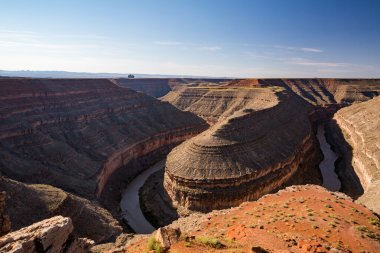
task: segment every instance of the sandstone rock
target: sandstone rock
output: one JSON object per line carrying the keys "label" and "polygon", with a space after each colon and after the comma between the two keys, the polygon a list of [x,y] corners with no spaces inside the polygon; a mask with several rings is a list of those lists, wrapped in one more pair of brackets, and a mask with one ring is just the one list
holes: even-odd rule
{"label": "sandstone rock", "polygon": [[[366,101],[379,94],[380,86],[380,79],[247,79],[245,80],[222,80],[211,88],[206,86],[210,86],[210,83],[202,86],[196,85],[197,86],[175,88],[162,98],[163,101],[167,101],[182,110],[190,111],[214,123],[216,122],[219,117],[225,115],[230,116],[230,108],[240,108],[253,99],[267,99],[260,94],[260,88],[265,87],[281,87],[299,96],[309,103],[315,106],[329,106],[337,104],[342,105],[346,105],[357,102]],[[237,88],[245,88],[245,91],[241,91],[239,95],[232,91]],[[254,95],[258,91],[258,96]],[[253,90],[250,93],[249,89]]]}
{"label": "sandstone rock", "polygon": [[7,209],[12,221],[12,227],[14,231],[30,225],[41,220],[49,218],[53,216],[60,215],[70,217],[74,225],[74,232],[77,236],[90,238],[97,243],[114,239],[122,232],[122,228],[109,212],[95,203],[73,195],[62,190],[48,185],[28,185],[3,177],[0,180],[0,190],[7,191],[9,198],[7,202]]}
{"label": "sandstone rock", "polygon": [[[379,221],[377,216],[365,207],[353,202],[351,198],[341,193],[330,192],[321,186],[311,185],[291,186],[274,194],[268,194],[256,201],[243,203],[237,207],[205,214],[195,214],[180,219],[167,227],[181,229],[182,233],[187,235],[181,237],[177,243],[171,244],[169,252],[221,252],[221,250],[214,247],[218,241],[226,245],[222,251],[230,252],[278,252],[300,252],[304,249],[310,252],[330,252],[327,250],[335,248],[342,252],[380,252],[380,225],[371,225],[370,221]],[[141,253],[146,247],[148,238],[143,238],[124,249],[129,253]]]}
{"label": "sandstone rock", "polygon": [[73,230],[73,226],[70,218],[65,218],[61,216],[58,216],[36,223],[30,226],[8,234],[0,238],[0,252],[25,253],[41,252],[60,253],[60,252],[67,253],[88,252],[89,248],[93,243],[93,241],[85,239],[75,239],[70,236]]}
{"label": "sandstone rock", "polygon": [[[319,170],[317,166],[320,159],[320,152],[318,148],[308,115],[312,108],[301,99],[293,95],[283,92],[275,94],[271,89],[265,89],[260,93],[272,93],[273,102],[269,103],[261,102],[248,104],[244,110],[237,111],[227,119],[222,119],[208,130],[185,142],[177,147],[168,155],[165,170],[164,187],[176,205],[192,210],[206,212],[238,205],[244,201],[257,199],[265,194],[285,186],[290,183],[304,183],[304,178],[310,178],[319,183]],[[264,105],[260,110],[259,104]],[[307,173],[307,177],[301,175]]]}
{"label": "sandstone rock", "polygon": [[6,193],[4,192],[0,192],[0,236],[6,234],[11,231],[11,223],[10,218],[6,213]]}
{"label": "sandstone rock", "polygon": [[[353,176],[357,176],[364,191],[364,194],[360,196],[354,195],[354,197],[359,197],[358,201],[380,214],[380,122],[380,96],[369,101],[357,104],[339,110],[334,117],[335,126],[334,130],[341,133],[343,135],[333,134],[333,138],[335,138],[335,146],[341,154],[343,158],[339,167],[339,173],[346,177],[343,183],[349,194],[353,192],[346,188],[353,188],[355,179]],[[355,174],[348,178],[347,175],[350,175],[352,168]]]}
{"label": "sandstone rock", "polygon": [[170,246],[178,241],[181,234],[181,233],[179,229],[175,229],[168,227],[164,227],[157,229],[154,234],[154,237],[156,241],[160,243],[162,247],[166,249],[170,248]]}

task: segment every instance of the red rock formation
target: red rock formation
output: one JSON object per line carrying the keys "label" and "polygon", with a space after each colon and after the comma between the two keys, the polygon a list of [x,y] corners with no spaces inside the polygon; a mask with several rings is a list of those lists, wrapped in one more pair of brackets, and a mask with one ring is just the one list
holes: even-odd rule
{"label": "red rock formation", "polygon": [[[351,198],[341,193],[332,193],[319,186],[311,185],[289,187],[274,194],[266,195],[255,202],[245,202],[237,207],[213,212],[206,214],[194,214],[185,218],[181,218],[170,225],[165,229],[180,229],[182,234],[177,242],[170,244],[170,251],[186,253],[199,252],[340,252],[348,253],[353,252],[380,252],[380,221],[370,210],[353,202]],[[117,252],[140,253],[147,249],[148,242],[155,234],[141,238],[123,247],[119,247]]]}

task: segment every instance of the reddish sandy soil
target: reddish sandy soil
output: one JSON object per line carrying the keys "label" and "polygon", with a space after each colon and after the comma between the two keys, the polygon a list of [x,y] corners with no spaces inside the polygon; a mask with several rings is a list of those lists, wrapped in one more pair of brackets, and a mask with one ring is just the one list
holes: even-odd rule
{"label": "reddish sandy soil", "polygon": [[[201,252],[266,252],[253,250],[253,247],[260,247],[269,252],[380,252],[380,227],[378,218],[368,209],[351,201],[347,196],[330,192],[321,187],[314,186],[290,187],[276,194],[267,195],[255,202],[247,202],[223,215],[217,214],[212,216],[200,226],[187,233],[183,233],[179,242],[172,245],[168,252],[182,252],[186,253]],[[128,252],[147,252],[147,240],[143,239],[134,243],[128,247]],[[216,249],[207,242],[218,241],[224,245],[221,249]]]}

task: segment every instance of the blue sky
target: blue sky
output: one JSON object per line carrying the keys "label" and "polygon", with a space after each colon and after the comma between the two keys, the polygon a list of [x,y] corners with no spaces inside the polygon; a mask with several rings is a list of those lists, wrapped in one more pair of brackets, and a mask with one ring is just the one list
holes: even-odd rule
{"label": "blue sky", "polygon": [[347,0],[229,0],[150,0],[123,1],[113,0],[56,0],[1,0],[0,5],[0,69],[11,70],[50,70],[131,73],[250,77],[380,77],[380,1],[362,0],[353,1]]}

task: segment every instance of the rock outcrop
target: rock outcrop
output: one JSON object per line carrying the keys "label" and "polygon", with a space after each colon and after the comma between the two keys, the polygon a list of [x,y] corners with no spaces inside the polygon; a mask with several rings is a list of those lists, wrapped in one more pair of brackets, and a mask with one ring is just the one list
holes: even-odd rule
{"label": "rock outcrop", "polygon": [[73,195],[62,190],[48,185],[36,184],[27,185],[19,182],[2,177],[0,180],[0,191],[6,191],[8,196],[7,205],[7,209],[12,222],[12,230],[14,231],[30,225],[41,220],[60,215],[71,218],[74,225],[74,234],[79,237],[86,237],[91,239],[98,243],[113,240],[122,232],[122,228],[119,224],[108,211],[101,207],[96,203]]}
{"label": "rock outcrop", "polygon": [[4,192],[0,192],[0,236],[2,236],[5,234],[6,234],[11,231],[11,223],[9,215],[7,215],[6,210],[6,192],[2,191]]}
{"label": "rock outcrop", "polygon": [[89,252],[90,248],[93,244],[93,241],[83,238],[76,238],[72,236],[73,226],[70,218],[65,218],[61,216],[57,216],[34,224],[30,226],[8,234],[0,238],[0,251],[6,253],[6,252],[13,253],[37,253],[41,252],[58,253],[82,253]]}
{"label": "rock outcrop", "polygon": [[259,79],[260,83],[265,86],[279,86],[293,92],[304,99],[311,104],[319,106],[325,106],[333,104],[347,105],[358,102],[366,101],[380,94],[380,79]]}
{"label": "rock outcrop", "polygon": [[[0,170],[1,174],[21,182],[49,184],[88,199],[114,200],[117,205],[117,196],[124,184],[144,169],[140,164],[156,162],[176,144],[202,131],[206,126],[202,120],[190,113],[184,113],[167,103],[163,103],[147,95],[116,85],[113,81],[105,79],[40,79],[18,78],[0,78],[0,93]],[[105,197],[107,190],[117,194]],[[124,177],[113,177],[122,170]],[[108,183],[112,177],[112,184]]]}
{"label": "rock outcrop", "polygon": [[236,112],[228,118],[221,120],[208,130],[176,147],[168,156],[165,168],[164,186],[175,205],[191,210],[206,212],[238,205],[244,201],[257,199],[262,196],[292,183],[305,183],[307,179],[319,184],[320,180],[319,170],[317,166],[321,158],[308,115],[312,108],[301,99],[285,92],[280,91],[275,94],[270,88],[255,92],[267,94],[266,98],[272,97],[270,101],[258,99],[245,103],[245,109]]}
{"label": "rock outcrop", "polygon": [[[322,187],[313,185],[289,187],[274,194],[267,195],[254,202],[244,202],[240,206],[229,209],[216,211],[206,214],[193,214],[188,217],[179,219],[167,227],[171,229],[180,229],[181,233],[179,241],[170,245],[170,252],[181,252],[185,253],[198,252],[303,252],[380,252],[380,222],[377,216],[363,206],[353,202],[351,198],[341,193],[330,192]],[[143,237],[118,250],[118,252],[138,253],[147,251],[151,238]]]}
{"label": "rock outcrop", "polygon": [[[380,213],[380,96],[369,101],[349,106],[338,111],[333,118],[332,126],[332,137],[333,145],[342,156],[342,158],[338,164],[338,172],[341,177],[343,182],[344,190],[355,197],[359,197],[358,202],[362,203],[378,213]],[[364,194],[357,189],[363,188]],[[360,185],[355,184],[358,178]]]}
{"label": "rock outcrop", "polygon": [[179,88],[169,93],[160,100],[169,102],[180,109],[185,111],[189,111],[196,114],[211,123],[215,123],[219,120],[227,118],[232,115],[236,111],[246,108],[251,108],[254,110],[258,110],[271,107],[276,103],[276,98],[271,88],[249,87],[235,87],[216,85],[210,86],[192,86]]}

